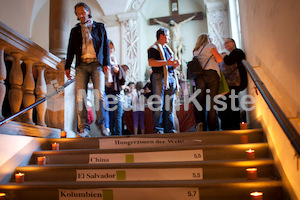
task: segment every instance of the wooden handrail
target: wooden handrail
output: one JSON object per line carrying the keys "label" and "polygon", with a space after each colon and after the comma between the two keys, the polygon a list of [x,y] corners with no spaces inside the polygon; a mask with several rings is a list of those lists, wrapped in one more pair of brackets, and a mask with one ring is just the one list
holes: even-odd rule
{"label": "wooden handrail", "polygon": [[[32,124],[32,113],[30,109],[40,104],[40,108],[36,110],[38,117],[37,124],[44,126],[45,125],[45,109],[41,103],[50,98],[49,95],[45,97],[46,91],[46,86],[45,69],[47,69],[48,75],[55,72],[56,74],[55,78],[61,81],[60,84],[63,84],[64,77],[63,73],[64,65],[61,59],[38,45],[31,40],[0,21],[0,54],[1,58],[0,67],[0,83],[1,87],[0,94],[6,94],[6,88],[4,84],[7,77],[9,77],[10,88],[14,88],[9,90],[10,96],[16,97],[9,99],[11,113],[16,113],[0,122],[0,125],[4,124],[23,113],[29,110],[26,114],[23,121]],[[13,58],[12,67],[8,76],[7,73],[4,58],[5,55],[11,55]],[[34,65],[37,73],[36,82],[35,81],[32,68]],[[25,76],[21,67],[21,60],[26,66]],[[0,106],[3,106],[3,95],[0,97]],[[22,102],[25,107],[27,107],[20,111],[20,106]],[[37,102],[35,102],[34,98],[42,99]],[[2,120],[3,118],[1,109],[0,115]],[[50,75],[48,80],[53,79]]]}
{"label": "wooden handrail", "polygon": [[21,53],[24,55],[30,55],[30,58],[37,60],[40,63],[42,63],[52,68],[57,70],[57,66],[61,63],[61,59],[41,47],[32,41],[28,38],[24,36],[5,24],[0,21],[0,43],[7,47],[5,48],[6,52],[14,52],[16,51]]}

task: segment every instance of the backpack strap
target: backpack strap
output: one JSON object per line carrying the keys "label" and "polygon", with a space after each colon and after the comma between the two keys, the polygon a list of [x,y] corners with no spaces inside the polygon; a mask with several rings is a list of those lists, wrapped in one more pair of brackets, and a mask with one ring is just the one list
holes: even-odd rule
{"label": "backpack strap", "polygon": [[[210,57],[207,61],[204,67],[202,68],[205,69],[206,67],[206,66],[213,55],[211,56]],[[201,50],[197,56],[197,59],[198,57],[203,50],[206,46],[208,43],[201,49]]]}
{"label": "backpack strap", "polygon": [[202,68],[205,69],[206,67],[206,66],[211,58],[212,58],[213,55],[211,55],[207,61],[204,67]]}

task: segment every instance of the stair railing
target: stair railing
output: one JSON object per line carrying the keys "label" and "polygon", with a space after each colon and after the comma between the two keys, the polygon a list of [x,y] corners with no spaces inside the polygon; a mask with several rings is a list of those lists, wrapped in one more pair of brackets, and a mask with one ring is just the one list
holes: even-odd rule
{"label": "stair railing", "polygon": [[286,116],[282,110],[276,102],[268,90],[255,71],[248,61],[243,60],[242,62],[249,74],[265,101],[268,106],[287,137],[291,143],[298,155],[299,157],[300,155],[300,136],[297,131]]}
{"label": "stair railing", "polygon": [[[47,96],[47,88],[46,81],[53,83],[54,86],[65,85],[58,89],[64,88],[73,82],[71,81],[64,85],[64,64],[63,64],[61,59],[36,44],[31,40],[0,21],[0,115],[1,125],[15,118],[16,121],[21,121],[25,123],[43,126],[47,126],[45,122],[46,110],[46,100],[55,95],[54,92]],[[8,98],[11,115],[8,119],[4,119],[2,112],[4,100],[7,94]],[[36,107],[36,124],[33,120],[33,107]],[[6,66],[5,59],[9,58],[12,64],[11,66]],[[53,119],[49,117],[46,122],[51,124]],[[7,92],[5,82],[7,82],[10,88]],[[17,116],[23,114],[22,119]],[[20,111],[22,104],[24,109]],[[8,73],[8,68],[11,71]]]}
{"label": "stair railing", "polygon": [[75,78],[71,79],[73,80],[67,81],[68,82],[51,93],[45,96],[45,97],[34,103],[25,108],[24,108],[18,112],[8,117],[1,121],[0,122],[0,126],[1,126],[7,123],[17,117],[23,114],[31,109],[32,109],[37,106],[51,98],[62,91],[68,86],[75,81]]}

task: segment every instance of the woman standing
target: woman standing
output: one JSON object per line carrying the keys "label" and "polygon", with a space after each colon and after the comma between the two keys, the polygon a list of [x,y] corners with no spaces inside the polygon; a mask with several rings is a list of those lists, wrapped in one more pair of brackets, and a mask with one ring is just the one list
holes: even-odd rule
{"label": "woman standing", "polygon": [[207,34],[200,34],[193,50],[193,55],[198,57],[199,61],[204,69],[204,74],[198,76],[194,79],[196,88],[199,93],[196,98],[202,108],[196,106],[195,110],[196,126],[196,131],[202,131],[204,124],[204,130],[211,131],[216,130],[217,126],[217,118],[216,111],[214,107],[215,104],[214,97],[218,95],[220,76],[220,72],[218,64],[223,60],[222,56],[218,53],[214,44],[213,45]]}
{"label": "woman standing", "polygon": [[109,94],[108,101],[110,102],[108,106],[109,108],[109,124],[110,130],[112,135],[122,135],[122,123],[123,109],[124,97],[123,86],[125,83],[126,76],[125,72],[121,66],[120,68],[116,59],[113,54],[115,52],[115,48],[113,42],[109,40],[110,56],[110,66],[107,70],[106,76],[107,75],[105,84],[106,88],[105,89],[108,96]]}

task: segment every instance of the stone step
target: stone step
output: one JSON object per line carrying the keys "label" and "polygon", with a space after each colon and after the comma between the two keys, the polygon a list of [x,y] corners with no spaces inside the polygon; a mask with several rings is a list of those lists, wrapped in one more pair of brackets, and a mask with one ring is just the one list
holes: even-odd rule
{"label": "stone step", "polygon": [[9,122],[1,126],[0,130],[0,134],[13,135],[19,135],[35,137],[46,138],[58,138],[60,135],[60,129],[41,126],[35,125],[19,122],[13,121],[9,121]]}
{"label": "stone step", "polygon": [[108,150],[92,149],[63,150],[55,151],[37,151],[33,153],[30,164],[37,164],[37,157],[46,156],[46,164],[94,164],[117,163],[125,163],[161,162],[190,161],[198,161],[238,159],[247,159],[247,155],[246,151],[250,149],[255,150],[255,158],[270,158],[270,152],[267,143],[249,143],[247,144],[223,145],[212,145],[190,146],[168,147],[147,148],[143,149],[139,148],[135,149],[112,149]]}
{"label": "stone step", "polygon": [[102,137],[80,138],[70,138],[48,139],[46,142],[42,144],[41,149],[46,150],[52,149],[51,145],[55,142],[59,143],[59,147],[61,150],[72,149],[123,149],[161,147],[169,147],[191,145],[227,144],[241,144],[241,136],[248,136],[248,143],[256,143],[265,141],[262,129],[248,129],[246,130],[222,131],[200,132],[193,132],[174,134],[167,134],[161,135],[153,134],[149,134],[134,136],[122,136]]}
{"label": "stone step", "polygon": [[[5,192],[9,198],[11,195],[14,199],[27,200],[56,200],[73,199],[69,196],[73,196],[77,193],[86,194],[92,194],[101,193],[104,200],[136,200],[134,199],[161,200],[186,200],[190,199],[195,200],[246,200],[251,199],[250,192],[259,191],[263,192],[263,200],[289,200],[282,197],[282,185],[281,181],[266,179],[261,179],[249,182],[248,180],[242,179],[227,179],[225,180],[206,180],[200,181],[196,180],[190,181],[165,181],[125,182],[90,182],[86,183],[78,182],[27,182],[19,184],[11,183],[0,186],[0,191]],[[89,198],[81,197],[76,200],[89,200]]]}
{"label": "stone step", "polygon": [[[93,138],[75,138],[43,139],[41,150],[33,153],[29,165],[15,168],[15,173],[20,172],[25,173],[25,183],[16,183],[13,176],[8,184],[0,185],[0,192],[5,192],[7,196],[6,200],[90,200],[94,199],[111,200],[199,200],[251,200],[250,193],[256,191],[264,192],[263,200],[291,200],[283,196],[283,186],[271,155],[263,133],[261,129],[253,129],[251,130],[223,131],[173,134],[156,135],[152,134],[147,135]],[[248,180],[246,170],[256,166],[258,179]],[[249,148],[255,150],[255,159],[249,160],[246,152]],[[37,165],[37,157],[45,156],[47,165]],[[60,144],[60,150],[52,150],[51,145],[55,142]],[[247,136],[249,143],[241,144],[241,136]]]}
{"label": "stone step", "polygon": [[[269,159],[257,159],[259,160],[239,161],[215,161],[193,162],[154,163],[138,163],[110,164],[101,164],[93,165],[89,164],[73,165],[35,165],[20,167],[16,168],[16,173],[20,172],[24,173],[26,182],[45,181],[51,182],[52,181],[58,182],[81,181],[89,182],[98,181],[132,181],[181,180],[197,180],[220,179],[243,178],[247,179],[246,168],[257,168],[257,175],[258,179],[265,178],[275,178],[279,179],[273,164],[273,160]],[[13,176],[11,182],[15,182],[14,177]]]}

